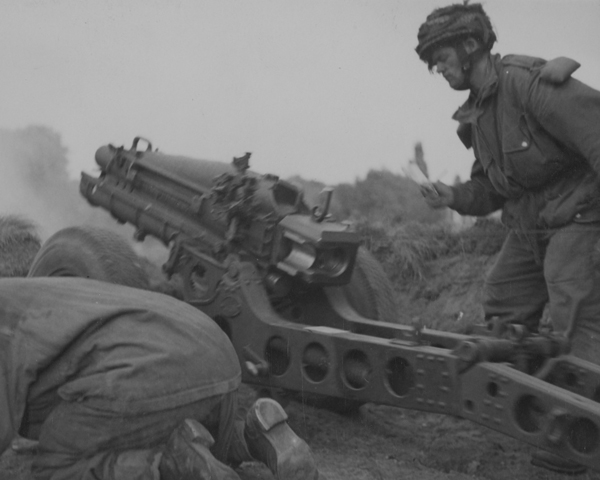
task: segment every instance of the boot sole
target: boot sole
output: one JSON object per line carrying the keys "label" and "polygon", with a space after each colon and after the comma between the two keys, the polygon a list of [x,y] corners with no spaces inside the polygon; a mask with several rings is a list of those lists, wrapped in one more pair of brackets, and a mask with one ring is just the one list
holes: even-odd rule
{"label": "boot sole", "polygon": [[281,406],[270,399],[260,399],[249,413],[245,434],[250,452],[254,457],[266,464],[278,480],[312,480],[318,478],[318,471],[311,452],[306,442],[296,435],[287,423],[287,415]]}

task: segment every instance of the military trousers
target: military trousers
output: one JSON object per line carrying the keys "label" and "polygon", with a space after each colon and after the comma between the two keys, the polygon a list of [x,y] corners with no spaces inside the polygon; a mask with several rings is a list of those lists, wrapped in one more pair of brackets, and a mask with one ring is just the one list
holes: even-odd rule
{"label": "military trousers", "polygon": [[514,231],[509,233],[495,263],[487,275],[484,288],[483,309],[487,320],[496,317],[503,321],[526,325],[529,330],[536,331],[546,305],[553,331],[563,334],[571,340],[571,354],[600,365],[600,222],[583,223],[573,222],[563,228],[536,233],[537,242],[534,246],[525,236]]}
{"label": "military trousers", "polygon": [[216,442],[211,451],[216,458],[226,464],[230,459],[229,448],[234,436],[234,430],[237,411],[237,390],[226,394],[209,397],[192,403],[164,410],[136,415],[129,413],[125,415],[118,412],[90,407],[84,402],[60,402],[44,420],[39,429],[39,451],[34,460],[32,468],[33,477],[39,480],[159,480],[158,466],[163,448],[174,429],[186,418],[198,420],[211,434]]}

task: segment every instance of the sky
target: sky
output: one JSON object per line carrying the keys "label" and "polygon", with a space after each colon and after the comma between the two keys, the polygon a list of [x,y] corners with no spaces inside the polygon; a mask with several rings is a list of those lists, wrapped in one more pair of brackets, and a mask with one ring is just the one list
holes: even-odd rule
{"label": "sky", "polygon": [[[439,0],[0,0],[0,128],[13,130],[31,125],[47,125],[59,133],[68,151],[69,169],[74,178],[82,171],[95,172],[94,152],[107,143],[129,147],[135,136],[143,136],[164,153],[227,161],[250,150],[252,170],[286,178],[295,175],[333,185],[362,178],[372,169],[402,173],[413,153],[414,144],[421,141],[432,178],[448,182],[468,177],[473,158],[456,137],[456,124],[450,117],[468,94],[451,90],[442,77],[430,74],[415,52],[417,29],[433,9],[453,2]],[[482,2],[500,39],[493,52],[527,54],[548,59],[567,55],[583,65],[573,76],[600,90],[600,0],[487,0]]]}

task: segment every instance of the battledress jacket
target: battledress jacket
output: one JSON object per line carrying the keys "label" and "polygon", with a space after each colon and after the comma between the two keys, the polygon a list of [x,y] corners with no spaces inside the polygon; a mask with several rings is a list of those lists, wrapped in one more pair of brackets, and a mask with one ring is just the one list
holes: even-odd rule
{"label": "battledress jacket", "polygon": [[169,409],[235,390],[240,385],[241,373],[237,356],[228,338],[211,319],[193,307],[164,295],[85,279],[65,278],[0,278],[0,452],[4,451],[20,428],[25,416],[43,420],[59,401],[84,402],[89,406],[123,416]]}
{"label": "battledress jacket", "polygon": [[511,55],[502,58],[496,55],[492,57],[494,68],[478,95],[471,95],[453,116],[459,123],[458,134],[467,148],[473,147],[476,159],[472,168],[470,180],[453,188],[454,198],[453,208],[462,214],[481,216],[503,208],[502,220],[507,226],[520,230],[561,227],[577,216],[585,216],[590,220],[600,220],[600,184],[598,180],[600,172],[600,92],[571,77],[571,73],[580,65],[563,57],[547,62],[539,58]]}

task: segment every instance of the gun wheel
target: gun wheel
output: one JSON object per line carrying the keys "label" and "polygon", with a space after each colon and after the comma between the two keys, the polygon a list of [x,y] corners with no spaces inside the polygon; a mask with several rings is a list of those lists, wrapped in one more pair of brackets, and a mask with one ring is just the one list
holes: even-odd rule
{"label": "gun wheel", "polygon": [[53,235],[44,243],[34,259],[28,273],[28,277],[40,277],[44,276],[59,277],[77,277],[88,278],[143,289],[149,289],[149,281],[138,256],[125,240],[114,232],[94,227],[70,227],[59,231]]}
{"label": "gun wheel", "polygon": [[366,248],[359,247],[353,274],[348,285],[342,287],[349,303],[358,313],[367,318],[392,323],[399,323],[398,310],[392,285],[380,264]]}

